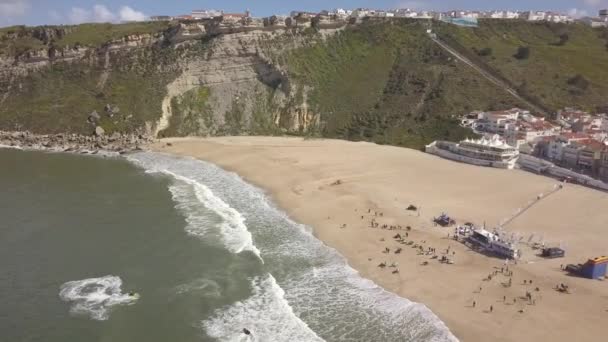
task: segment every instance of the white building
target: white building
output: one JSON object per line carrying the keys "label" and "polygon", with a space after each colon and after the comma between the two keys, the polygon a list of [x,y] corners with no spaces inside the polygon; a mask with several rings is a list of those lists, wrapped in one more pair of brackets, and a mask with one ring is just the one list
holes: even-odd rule
{"label": "white building", "polygon": [[458,143],[443,141],[436,141],[426,146],[424,151],[448,159],[475,165],[509,169],[513,168],[519,156],[519,151],[515,148],[505,143],[497,134],[490,139],[483,138],[478,140],[465,140]]}
{"label": "white building", "polygon": [[521,13],[516,11],[505,11],[504,19],[518,19],[520,17]]}
{"label": "white building", "polygon": [[341,19],[344,19],[348,17],[352,14],[352,11],[343,9],[342,8],[338,8],[334,10],[334,12],[337,17]]}
{"label": "white building", "polygon": [[608,21],[604,19],[600,18],[589,17],[585,17],[580,19],[580,21],[594,28],[599,27],[608,27]]}
{"label": "white building", "polygon": [[558,23],[561,22],[569,22],[573,20],[570,16],[558,13],[550,12],[548,12],[545,20]]}
{"label": "white building", "polygon": [[559,128],[544,120],[537,119],[534,121],[525,121],[521,120],[511,125],[507,125],[505,130],[504,137],[507,143],[512,146],[518,147],[526,143],[534,143],[544,137],[554,136],[558,134]]}
{"label": "white building", "polygon": [[504,19],[505,17],[505,12],[503,11],[494,11],[489,14],[489,18],[498,19]]}
{"label": "white building", "polygon": [[600,130],[605,131],[603,132],[608,132],[608,117],[602,117],[600,126]]}
{"label": "white building", "polygon": [[195,19],[211,19],[215,18],[220,17],[223,15],[223,11],[211,10],[193,10],[191,14],[192,18]]}
{"label": "white building", "polygon": [[523,18],[529,21],[539,21],[546,20],[547,16],[547,13],[543,11],[528,11],[523,13]]}
{"label": "white building", "polygon": [[359,8],[352,11],[351,17],[360,18],[362,18],[370,16],[372,12],[368,9]]}
{"label": "white building", "polygon": [[503,135],[508,128],[509,125],[514,125],[520,116],[530,112],[515,108],[508,110],[504,111],[480,112],[478,115],[477,121],[474,128],[479,131]]}
{"label": "white building", "polygon": [[564,133],[557,136],[549,142],[546,150],[545,151],[545,155],[549,160],[554,161],[562,161],[564,155],[564,151],[565,147],[571,144],[572,142],[589,140],[590,136],[586,134],[574,133]]}

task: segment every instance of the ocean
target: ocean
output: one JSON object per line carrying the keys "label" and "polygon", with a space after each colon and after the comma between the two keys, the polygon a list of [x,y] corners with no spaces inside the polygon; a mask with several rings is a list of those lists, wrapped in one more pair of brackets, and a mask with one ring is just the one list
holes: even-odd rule
{"label": "ocean", "polygon": [[446,326],[425,306],[397,296],[360,277],[339,253],[323,244],[311,234],[311,228],[293,221],[270,201],[263,191],[245,182],[237,175],[204,161],[150,152],[132,154],[125,158],[108,158],[0,149],[0,341],[320,341],[457,341]]}

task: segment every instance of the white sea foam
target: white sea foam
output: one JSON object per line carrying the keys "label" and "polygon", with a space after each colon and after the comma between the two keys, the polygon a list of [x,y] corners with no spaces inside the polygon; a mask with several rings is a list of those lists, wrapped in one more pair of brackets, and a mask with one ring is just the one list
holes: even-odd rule
{"label": "white sea foam", "polygon": [[199,278],[201,279],[196,279],[186,284],[180,285],[175,288],[175,295],[181,295],[187,293],[191,293],[196,292],[201,294],[206,297],[214,297],[216,298],[221,297],[221,288],[219,284],[213,280],[204,278]]}
{"label": "white sea foam", "polygon": [[[295,315],[290,305],[284,297],[284,292],[271,275],[261,278],[253,278],[252,285],[253,295],[247,299],[215,312],[212,318],[203,322],[204,331],[211,337],[224,341],[260,341],[293,342],[304,341],[308,342],[323,341],[301,320]],[[243,327],[251,331],[251,337],[246,336],[243,332]]]}
{"label": "white sea foam", "polygon": [[187,184],[193,188],[197,202],[193,203],[185,195],[184,189],[179,184],[169,187],[174,199],[177,203],[176,207],[186,215],[186,219],[188,223],[187,232],[193,235],[203,236],[208,230],[208,221],[204,215],[199,214],[196,207],[199,203],[222,218],[222,222],[218,226],[224,243],[229,250],[235,253],[240,253],[244,251],[251,251],[262,260],[259,249],[254,245],[252,235],[245,224],[245,218],[237,211],[217,196],[205,185],[201,182],[193,178],[192,171],[186,175],[182,174],[179,170],[175,170],[174,165],[163,163],[156,159],[149,160],[145,158],[137,158],[140,157],[149,156],[149,154],[130,156],[128,159],[146,168],[148,173],[160,173],[168,175],[180,182]]}
{"label": "white sea foam", "polygon": [[[337,251],[325,245],[313,236],[311,228],[293,221],[270,201],[263,191],[247,183],[234,173],[225,171],[215,165],[190,158],[184,158],[154,153],[145,153],[134,156],[148,171],[165,169],[206,186],[212,194],[238,213],[242,225],[246,218],[267,260],[265,269],[275,276],[262,276],[254,281],[253,294],[250,298],[215,312],[214,317],[204,322],[203,327],[211,336],[223,341],[249,341],[241,330],[248,327],[259,341],[277,341],[290,340],[291,333],[275,328],[281,325],[292,327],[295,332],[303,325],[314,334],[313,338],[295,333],[291,340],[313,341],[321,336],[333,341],[457,341],[443,322],[424,305],[407,300],[383,289],[371,281],[361,277]],[[196,186],[186,187],[187,181],[173,183],[171,190],[174,199],[190,219],[196,219],[196,205],[205,201],[196,198],[194,194]],[[271,312],[289,313],[289,322],[284,323]],[[200,220],[206,215],[199,210]]]}
{"label": "white sea foam", "polygon": [[122,281],[119,277],[110,275],[102,277],[67,282],[61,286],[59,295],[62,300],[71,303],[70,313],[86,315],[95,320],[108,320],[111,308],[117,305],[131,305],[135,303],[139,296],[131,296],[127,294],[123,294],[121,290]]}
{"label": "white sea foam", "polygon": [[253,239],[245,224],[245,219],[238,211],[231,207],[218,197],[206,186],[197,181],[177,174],[167,170],[159,171],[161,172],[170,175],[176,179],[192,186],[198,200],[207,208],[215,212],[223,219],[219,226],[222,236],[227,248],[236,254],[246,250],[250,251],[260,257],[260,252],[257,247],[253,244]]}
{"label": "white sea foam", "polygon": [[0,148],[9,149],[23,150],[23,148],[19,146],[14,146],[2,144],[0,144]]}

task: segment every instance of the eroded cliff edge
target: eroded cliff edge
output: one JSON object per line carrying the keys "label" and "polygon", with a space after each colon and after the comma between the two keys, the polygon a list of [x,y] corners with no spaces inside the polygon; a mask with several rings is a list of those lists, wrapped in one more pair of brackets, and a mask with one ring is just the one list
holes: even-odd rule
{"label": "eroded cliff edge", "polygon": [[[363,20],[359,22],[299,23],[294,21],[289,25],[268,19],[258,25],[229,25],[218,21],[133,23],[119,25],[103,24],[51,27],[14,27],[0,29],[0,131],[29,131],[40,134],[74,133],[88,135],[97,132],[141,135],[149,137],[199,135],[310,135],[418,147],[436,139],[460,139],[473,133],[458,126],[457,116],[472,110],[502,109],[523,104],[453,57],[429,38],[429,28],[484,69],[500,77],[550,111],[569,105],[590,109],[606,107],[607,84],[602,80],[608,69],[589,69],[590,61],[608,65],[608,31],[592,29],[581,25],[538,24],[514,21],[481,21],[479,29],[461,28],[438,22],[410,20]],[[524,60],[512,57],[521,44],[529,47],[530,57]],[[555,44],[565,33],[570,38],[566,43]]]}

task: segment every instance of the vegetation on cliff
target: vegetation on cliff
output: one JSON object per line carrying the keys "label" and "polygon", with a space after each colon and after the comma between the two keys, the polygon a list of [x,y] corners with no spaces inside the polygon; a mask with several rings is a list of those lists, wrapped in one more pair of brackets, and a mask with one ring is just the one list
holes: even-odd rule
{"label": "vegetation on cliff", "polygon": [[157,34],[167,30],[171,25],[167,22],[134,22],[132,23],[115,24],[105,23],[91,23],[69,26],[45,26],[37,27],[15,26],[0,28],[0,55],[11,56],[18,56],[25,53],[42,49],[86,46],[93,47],[98,47],[108,42],[132,35]]}
{"label": "vegetation on cliff", "polygon": [[369,140],[379,143],[419,147],[435,139],[446,139],[457,140],[474,134],[458,126],[455,116],[475,109],[499,108],[517,105],[517,101],[461,63],[452,58],[429,38],[426,32],[427,27],[424,22],[400,20],[380,23],[372,22],[344,31],[321,44],[292,51],[288,63],[291,77],[296,81],[312,86],[309,103],[313,109],[321,114],[321,131],[325,136],[357,140]]}
{"label": "vegetation on cliff", "polygon": [[[607,29],[595,29],[580,23],[571,24],[542,22],[531,22],[516,20],[481,20],[478,28],[474,29],[444,25],[435,26],[440,37],[480,64],[484,64],[512,84],[521,93],[532,99],[550,112],[568,106],[579,107],[590,111],[608,104],[608,82],[608,58]],[[492,53],[484,56],[474,53],[488,48]]]}
{"label": "vegetation on cliff", "polygon": [[[92,132],[94,128],[88,120],[89,114],[95,111],[102,114],[97,124],[101,125],[106,132],[131,132],[144,128],[146,122],[155,122],[160,115],[162,100],[166,92],[165,85],[175,77],[176,71],[171,63],[176,54],[174,50],[154,49],[150,51],[114,55],[108,68],[85,61],[66,63],[56,63],[37,72],[33,72],[21,79],[0,104],[0,130],[28,130],[41,133],[50,133],[71,132],[85,134]],[[109,104],[118,107],[121,111],[111,117],[104,112],[104,107]]]}
{"label": "vegetation on cliff", "polygon": [[[593,29],[581,24],[558,24],[500,20],[481,20],[479,28],[466,28],[437,22],[400,20],[372,20],[343,29],[332,35],[309,29],[305,32],[285,31],[267,31],[268,39],[247,40],[238,34],[224,41],[236,45],[228,49],[216,46],[218,35],[173,39],[180,29],[169,23],[91,24],[76,26],[36,28],[15,27],[0,29],[0,129],[9,130],[27,129],[42,133],[68,132],[91,133],[93,125],[86,119],[93,110],[101,114],[97,123],[107,132],[131,132],[156,122],[162,114],[161,104],[167,93],[167,86],[187,71],[186,60],[198,59],[201,68],[213,58],[218,66],[229,60],[239,68],[210,70],[217,82],[189,87],[170,101],[172,115],[162,135],[295,134],[370,141],[418,148],[435,139],[458,140],[473,133],[458,126],[457,116],[470,111],[523,106],[518,100],[448,53],[430,39],[427,30],[432,29],[444,41],[488,72],[516,89],[525,99],[550,113],[566,105],[592,109],[608,105],[608,30]],[[50,60],[44,66],[28,67],[43,60],[37,53],[55,49],[70,55],[77,46],[89,48],[71,61]],[[109,50],[106,43],[137,35],[147,35],[147,41],[135,47]],[[239,79],[234,70],[247,67],[251,63],[253,79]],[[108,104],[121,108],[119,115],[106,115],[103,108]]]}

